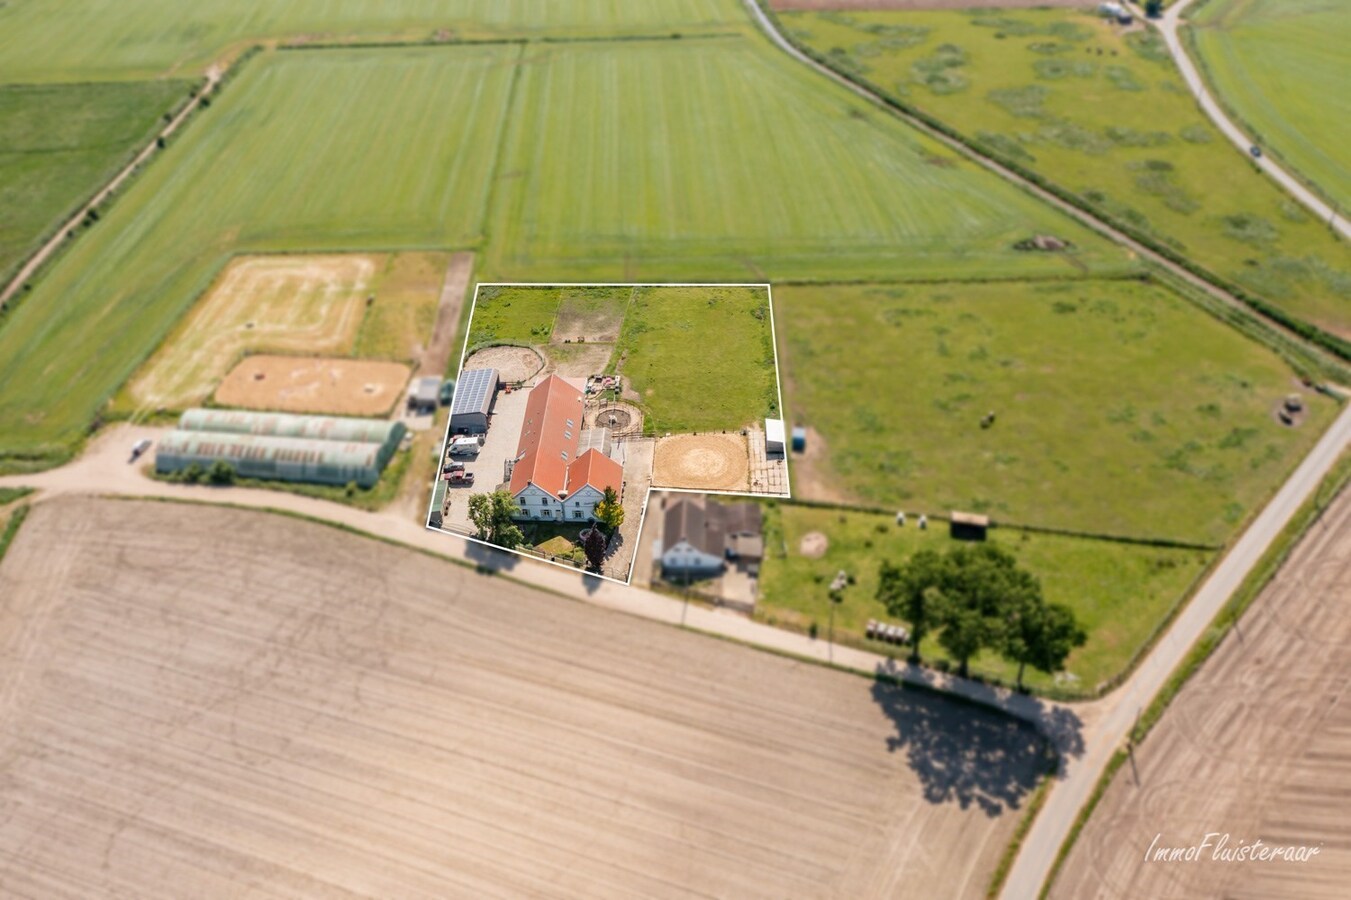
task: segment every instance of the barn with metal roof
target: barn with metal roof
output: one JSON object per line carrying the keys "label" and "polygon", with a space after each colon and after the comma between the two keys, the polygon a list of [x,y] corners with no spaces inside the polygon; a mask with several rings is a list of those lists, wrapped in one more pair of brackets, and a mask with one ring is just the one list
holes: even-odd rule
{"label": "barn with metal roof", "polygon": [[485,434],[488,428],[488,416],[492,408],[499,384],[499,373],[495,368],[465,370],[456,384],[451,410],[450,429],[451,434]]}

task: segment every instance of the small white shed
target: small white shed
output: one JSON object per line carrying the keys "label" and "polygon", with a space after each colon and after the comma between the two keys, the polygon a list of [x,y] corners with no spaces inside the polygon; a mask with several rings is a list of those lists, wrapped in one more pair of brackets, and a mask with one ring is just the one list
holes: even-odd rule
{"label": "small white shed", "polygon": [[784,421],[780,419],[765,419],[766,452],[768,456],[782,456],[786,453],[785,430]]}

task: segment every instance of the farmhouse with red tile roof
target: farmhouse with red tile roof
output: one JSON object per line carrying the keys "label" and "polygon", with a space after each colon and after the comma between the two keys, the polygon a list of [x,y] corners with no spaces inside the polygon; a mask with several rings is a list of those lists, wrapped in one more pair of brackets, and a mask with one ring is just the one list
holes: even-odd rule
{"label": "farmhouse with red tile roof", "polygon": [[582,433],[584,404],[582,390],[557,375],[551,375],[530,391],[517,452],[508,488],[518,506],[517,518],[527,519],[583,522],[591,518],[607,487],[622,492],[623,470],[619,463],[594,448],[578,454]]}

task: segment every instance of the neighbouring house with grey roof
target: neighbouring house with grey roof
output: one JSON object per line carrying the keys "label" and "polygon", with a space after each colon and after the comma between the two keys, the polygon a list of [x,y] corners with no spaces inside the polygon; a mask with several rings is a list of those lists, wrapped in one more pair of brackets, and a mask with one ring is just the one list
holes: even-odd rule
{"label": "neighbouring house with grey roof", "polygon": [[685,579],[713,577],[721,573],[729,560],[746,562],[755,566],[763,556],[763,532],[761,507],[754,502],[723,504],[693,496],[668,501],[663,514],[663,532],[654,552],[661,563],[663,576],[669,579]]}

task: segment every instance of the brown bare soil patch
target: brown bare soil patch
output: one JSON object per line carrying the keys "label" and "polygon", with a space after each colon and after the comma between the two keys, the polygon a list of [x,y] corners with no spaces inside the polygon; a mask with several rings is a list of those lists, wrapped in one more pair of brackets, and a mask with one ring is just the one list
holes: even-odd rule
{"label": "brown bare soil patch", "polygon": [[545,361],[538,352],[528,347],[506,346],[498,346],[479,350],[466,359],[463,370],[491,368],[497,369],[501,380],[508,383],[526,382],[534,378],[544,367]]}
{"label": "brown bare soil patch", "polygon": [[749,452],[745,438],[739,434],[685,434],[659,439],[655,453],[653,483],[656,487],[734,491],[747,491],[749,487]]}
{"label": "brown bare soil patch", "polygon": [[629,288],[585,288],[565,291],[558,308],[552,335],[553,342],[560,343],[565,340],[612,344],[618,341],[624,318],[626,306],[633,289]]}
{"label": "brown bare soil patch", "polygon": [[829,543],[827,536],[823,533],[813,531],[802,536],[799,545],[799,552],[802,556],[815,559],[823,557],[828,549]]}
{"label": "brown bare soil patch", "polygon": [[247,357],[228,374],[215,394],[215,402],[226,406],[294,412],[363,416],[387,415],[402,395],[410,377],[409,366],[397,363],[362,360],[273,356]]}
{"label": "brown bare soil patch", "polygon": [[245,352],[282,353],[347,354],[352,350],[363,317],[366,297],[386,258],[381,255],[347,254],[340,255],[239,257],[228,264],[204,298],[198,302],[131,382],[127,390],[132,405],[177,409],[201,403],[208,398],[234,362]]}
{"label": "brown bare soil patch", "polygon": [[8,896],[52,898],[317,897],[371,898],[518,897],[979,898],[1009,838],[1040,764],[1040,743],[1026,728],[995,714],[575,602],[423,554],[292,518],[227,508],[72,498],[38,505],[0,569],[0,847],[0,882]]}
{"label": "brown bare soil patch", "polygon": [[567,378],[584,379],[588,376],[604,372],[613,353],[613,345],[607,344],[588,343],[552,344],[543,350],[549,358],[548,370]]}

